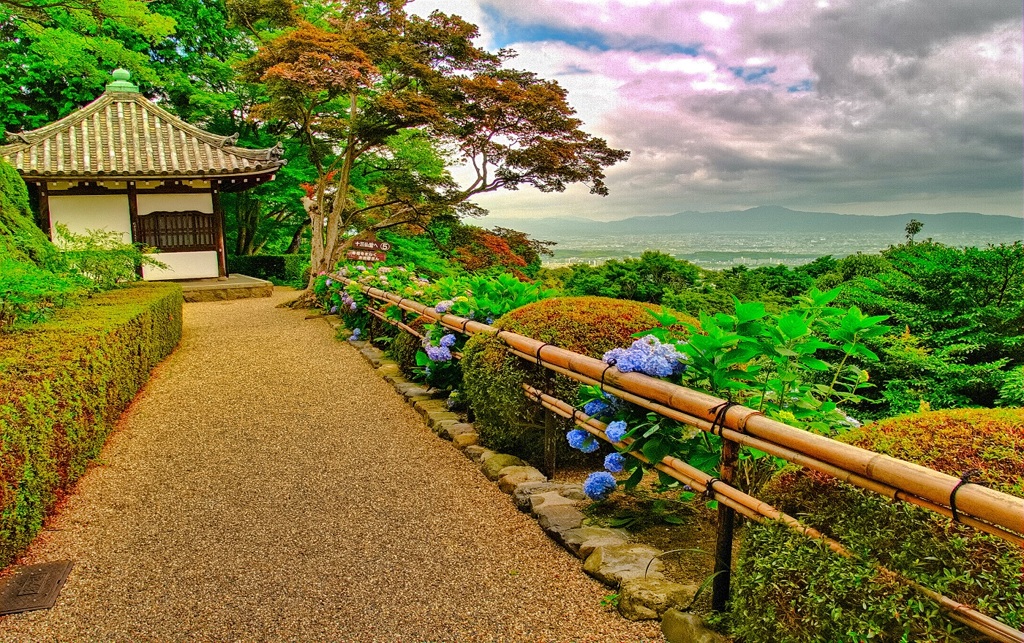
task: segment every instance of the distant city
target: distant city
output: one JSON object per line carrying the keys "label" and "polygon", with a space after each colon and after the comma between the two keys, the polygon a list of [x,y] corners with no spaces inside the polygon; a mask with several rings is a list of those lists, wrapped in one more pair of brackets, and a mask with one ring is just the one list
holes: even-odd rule
{"label": "distant city", "polygon": [[859,252],[874,253],[906,240],[905,225],[914,218],[924,225],[916,240],[929,239],[952,246],[985,246],[989,244],[1011,243],[1024,239],[1024,218],[970,213],[920,214],[911,213],[888,216],[865,216],[812,212],[800,212],[778,207],[760,207],[743,211],[702,213],[689,212],[659,217],[633,217],[619,221],[601,222],[578,218],[515,219],[486,217],[477,224],[486,227],[502,226],[521,230],[538,239],[556,242],[553,257],[545,258],[545,265],[553,267],[577,263],[598,264],[610,259],[636,257],[648,250],[657,250],[708,268],[726,268],[739,265],[754,266],[782,264],[792,266],[803,264],[825,255],[841,257]]}

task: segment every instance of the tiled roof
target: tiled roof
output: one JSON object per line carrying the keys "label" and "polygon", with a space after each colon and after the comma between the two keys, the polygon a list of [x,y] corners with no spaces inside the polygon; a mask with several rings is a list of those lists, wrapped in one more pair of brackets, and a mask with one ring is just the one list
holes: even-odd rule
{"label": "tiled roof", "polygon": [[17,134],[8,134],[9,145],[0,146],[0,155],[15,166],[24,178],[169,178],[198,177],[209,178],[259,175],[274,172],[284,164],[279,146],[267,149],[247,149],[233,146],[238,135],[228,137],[211,134],[187,123],[162,109],[137,92],[122,90],[115,80],[101,97],[68,116],[42,128]]}

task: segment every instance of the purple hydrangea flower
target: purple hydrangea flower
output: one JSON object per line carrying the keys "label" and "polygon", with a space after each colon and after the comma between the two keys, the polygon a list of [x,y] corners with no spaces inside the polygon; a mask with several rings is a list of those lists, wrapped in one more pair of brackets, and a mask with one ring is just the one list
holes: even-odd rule
{"label": "purple hydrangea flower", "polygon": [[607,425],[605,432],[606,437],[613,442],[620,442],[627,431],[627,425],[625,421],[619,420]]}
{"label": "purple hydrangea flower", "polygon": [[622,472],[624,468],[624,457],[619,452],[614,452],[607,455],[604,460],[604,466],[607,471],[614,473]]}
{"label": "purple hydrangea flower", "polygon": [[591,417],[599,415],[609,409],[608,404],[601,400],[595,399],[585,404],[583,408],[584,413]]}
{"label": "purple hydrangea flower", "polygon": [[338,311],[338,306],[336,305],[334,306],[332,306],[329,311],[329,314],[336,314]]}
{"label": "purple hydrangea flower", "polygon": [[350,310],[352,311],[356,311],[358,308],[358,304],[354,301],[352,301],[350,305]]}
{"label": "purple hydrangea flower", "polygon": [[330,287],[334,283],[332,279],[331,278],[327,278],[329,279],[326,279],[325,284],[326,287]]}
{"label": "purple hydrangea flower", "polygon": [[449,333],[443,336],[439,341],[440,346],[451,348],[456,342],[456,338],[454,334]]}
{"label": "purple hydrangea flower", "polygon": [[447,313],[451,308],[454,304],[454,302],[450,300],[442,300],[435,305],[435,311],[439,313]]}
{"label": "purple hydrangea flower", "polygon": [[355,328],[352,335],[350,336],[349,341],[355,341],[359,340],[361,333],[361,329],[359,328]]}
{"label": "purple hydrangea flower", "polygon": [[431,361],[438,362],[444,362],[452,360],[452,355],[448,347],[442,346],[434,346],[430,345],[425,348],[426,355]]}
{"label": "purple hydrangea flower", "polygon": [[603,471],[592,473],[588,476],[583,485],[584,493],[590,498],[594,500],[605,500],[616,488],[617,484],[615,479],[610,473]]}

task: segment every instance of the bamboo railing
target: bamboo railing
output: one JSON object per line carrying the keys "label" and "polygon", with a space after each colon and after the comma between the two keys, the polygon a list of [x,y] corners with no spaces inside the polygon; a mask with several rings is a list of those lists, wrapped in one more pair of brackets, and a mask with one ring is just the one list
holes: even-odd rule
{"label": "bamboo railing", "polygon": [[[707,432],[717,432],[726,443],[749,446],[888,498],[913,504],[948,517],[954,516],[954,494],[956,518],[961,522],[1020,546],[1024,546],[1024,500],[929,468],[849,445],[772,420],[752,409],[738,405],[724,406],[725,400],[638,373],[622,373],[602,361],[482,323],[437,311],[420,303],[379,289],[358,284],[362,292],[373,299],[425,317],[451,330],[468,335],[483,333],[495,335],[514,355],[585,384],[598,385],[607,392],[642,407]],[[834,551],[848,557],[850,553],[844,546],[793,518],[731,486],[727,475],[712,483],[717,500],[727,508],[753,520],[775,519],[810,537],[821,539]],[[1024,633],[908,579],[906,583],[947,610],[952,617],[999,641],[1024,643]],[[531,387],[524,392],[549,411],[573,419],[580,427],[605,440],[603,426],[564,402]],[[706,489],[710,476],[669,455],[659,463],[649,463],[655,468],[698,489]],[[375,311],[374,316],[409,332],[414,330]],[[347,284],[358,283],[342,275],[333,275],[337,281]],[[633,456],[643,460],[642,454],[630,452]]]}

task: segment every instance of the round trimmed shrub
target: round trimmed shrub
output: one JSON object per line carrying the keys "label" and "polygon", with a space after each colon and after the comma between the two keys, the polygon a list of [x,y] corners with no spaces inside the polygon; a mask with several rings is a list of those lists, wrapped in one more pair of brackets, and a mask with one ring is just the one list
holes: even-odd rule
{"label": "round trimmed shrub", "polygon": [[[986,640],[973,630],[941,613],[935,604],[919,595],[898,576],[882,573],[864,561],[874,562],[1015,627],[1024,627],[1024,552],[1017,546],[913,505],[892,501],[820,474],[789,468],[777,475],[761,495],[763,499],[844,544],[858,559],[844,559],[819,542],[797,534],[779,523],[750,525],[745,536],[734,580],[732,611],[734,634],[749,641],[955,641]],[[880,421],[843,436],[842,441],[958,476],[970,469],[979,469],[978,482],[1010,494],[1024,495],[1024,409],[962,409],[922,413]]]}
{"label": "round trimmed shrub", "polygon": [[[491,449],[516,455],[535,462],[543,457],[542,431],[543,421],[540,406],[526,399],[522,386],[524,382],[543,389],[544,370],[511,354],[495,336],[479,334],[470,339],[465,346],[463,361],[463,390],[475,414],[475,421],[482,442]],[[658,322],[648,311],[658,308],[643,303],[599,297],[567,297],[545,299],[512,311],[495,322],[495,326],[569,350],[600,359],[604,353],[616,347],[627,346],[634,340],[632,334],[658,326]],[[576,403],[580,384],[566,376],[554,375],[555,396],[570,403]],[[560,462],[580,461],[585,457],[561,441],[558,456]],[[568,420],[560,420],[560,427],[567,431],[572,425]],[[686,323],[697,323],[691,317],[677,314]],[[598,459],[599,453],[588,457]]]}
{"label": "round trimmed shrub", "polygon": [[[391,341],[387,350],[387,355],[397,363],[402,373],[407,377],[411,377],[416,363],[416,354],[421,347],[421,340],[407,332],[402,331],[397,333]],[[425,319],[421,316],[406,323],[418,332],[422,332],[425,325]]]}

